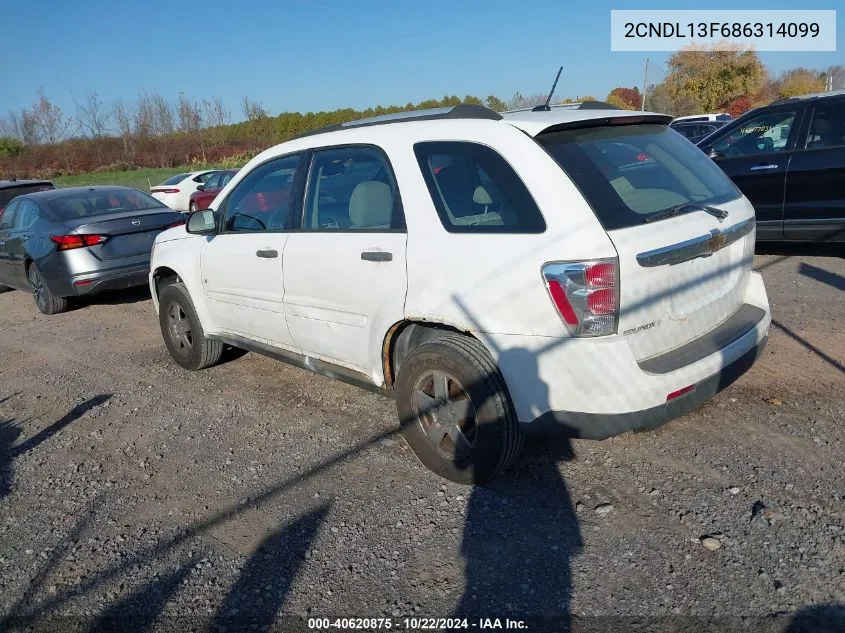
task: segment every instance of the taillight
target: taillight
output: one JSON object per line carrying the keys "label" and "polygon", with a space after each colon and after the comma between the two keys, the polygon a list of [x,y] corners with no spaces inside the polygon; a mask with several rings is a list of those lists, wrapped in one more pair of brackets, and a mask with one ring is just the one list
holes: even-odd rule
{"label": "taillight", "polygon": [[57,244],[57,250],[62,251],[85,247],[93,246],[104,243],[109,237],[105,235],[62,235],[60,236],[51,236],[51,240]]}
{"label": "taillight", "polygon": [[168,188],[166,189],[153,189],[152,188],[151,193],[158,193],[173,194],[178,193],[181,191],[177,188]]}
{"label": "taillight", "polygon": [[546,264],[542,271],[551,299],[564,322],[576,336],[587,337],[610,335],[616,333],[619,313],[618,292],[618,263],[616,259]]}

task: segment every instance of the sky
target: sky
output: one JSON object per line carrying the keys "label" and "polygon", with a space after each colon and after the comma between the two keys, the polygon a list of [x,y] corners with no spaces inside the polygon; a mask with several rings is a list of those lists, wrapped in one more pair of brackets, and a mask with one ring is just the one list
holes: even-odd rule
{"label": "sky", "polygon": [[[696,8],[681,2],[610,2],[462,0],[424,2],[404,0],[268,0],[184,2],[177,0],[124,1],[116,0],[0,0],[2,23],[0,42],[0,116],[32,105],[39,87],[67,112],[95,90],[104,103],[133,98],[145,90],[156,90],[175,103],[181,91],[190,99],[220,96],[236,120],[241,119],[240,101],[245,96],[262,103],[271,114],[402,104],[450,95],[497,96],[507,101],[517,90],[524,95],[548,92],[559,65],[565,68],[555,98],[590,95],[603,99],[614,86],[642,86],[645,60],[650,57],[649,83],[661,82],[668,53],[610,52],[610,9]],[[773,73],[796,66],[819,68],[845,63],[845,11],[839,11],[837,29],[838,53],[760,53],[761,58]],[[796,3],[779,0],[707,1],[700,9],[795,9]],[[836,9],[841,0],[814,0],[811,9]]]}

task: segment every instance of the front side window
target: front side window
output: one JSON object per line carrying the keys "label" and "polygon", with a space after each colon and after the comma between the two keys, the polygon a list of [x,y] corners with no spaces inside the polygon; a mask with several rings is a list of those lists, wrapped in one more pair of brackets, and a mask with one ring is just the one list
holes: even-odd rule
{"label": "front side window", "polygon": [[207,180],[204,187],[206,190],[215,188],[219,186],[220,174],[213,174],[212,177]]}
{"label": "front side window", "polygon": [[642,224],[651,216],[680,204],[693,203],[713,205],[736,199],[741,195],[725,174],[707,155],[662,124],[632,124],[575,129],[541,134],[537,139],[548,151],[580,190],[607,231]]}
{"label": "front side window", "polygon": [[524,183],[505,159],[489,146],[468,142],[438,142],[418,142],[414,147],[418,163],[443,226],[448,232],[521,233],[542,233],[545,229],[545,222],[540,211]]}
{"label": "front side window", "polygon": [[796,110],[779,110],[758,115],[749,119],[738,126],[725,136],[716,141],[713,148],[717,153],[725,157],[736,157],[785,151],[787,144],[796,116]]}
{"label": "front side window", "polygon": [[13,200],[0,214],[0,230],[7,230],[12,228],[20,205],[20,200]]}
{"label": "front side window", "polygon": [[813,114],[806,143],[806,149],[815,149],[845,146],[845,101],[815,108]]}
{"label": "front side window", "polygon": [[225,215],[224,226],[226,232],[278,231],[291,229],[292,218],[292,195],[295,176],[301,160],[299,154],[275,159],[261,165],[245,176],[230,193],[225,202]]}
{"label": "front side window", "polygon": [[380,151],[370,147],[349,147],[319,151],[315,154],[309,176],[302,229],[323,231],[340,230],[367,230],[374,231],[403,230],[404,224],[395,184],[386,158]]}

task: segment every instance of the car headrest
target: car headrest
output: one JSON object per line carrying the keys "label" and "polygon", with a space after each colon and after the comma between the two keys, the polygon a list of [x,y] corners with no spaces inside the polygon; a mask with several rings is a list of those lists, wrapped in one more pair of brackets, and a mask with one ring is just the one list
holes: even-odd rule
{"label": "car headrest", "polygon": [[367,228],[389,228],[391,222],[393,207],[393,199],[391,187],[384,183],[376,181],[367,181],[357,185],[353,191],[349,203],[349,218],[352,225],[356,227]]}

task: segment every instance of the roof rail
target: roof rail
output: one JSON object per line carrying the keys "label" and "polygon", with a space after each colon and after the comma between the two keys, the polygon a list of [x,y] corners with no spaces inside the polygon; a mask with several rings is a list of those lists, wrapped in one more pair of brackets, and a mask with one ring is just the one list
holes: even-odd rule
{"label": "roof rail", "polygon": [[353,128],[394,123],[417,121],[448,119],[475,119],[498,120],[502,119],[501,115],[493,110],[484,106],[469,104],[460,104],[455,106],[427,109],[405,111],[354,120],[311,130],[297,135],[296,139],[319,134]]}
{"label": "roof rail", "polygon": [[[549,110],[561,109],[566,110],[587,110],[591,109],[614,110],[619,110],[620,108],[609,103],[597,101],[587,101],[585,102],[563,103],[549,105]],[[538,111],[534,109],[536,108],[528,107],[505,111],[509,113],[519,112]]]}
{"label": "roof rail", "polygon": [[782,98],[775,101],[770,105],[786,103],[791,101],[795,101],[824,98],[827,97],[832,97],[845,95],[845,90],[835,90],[831,91],[817,93],[813,93]]}

